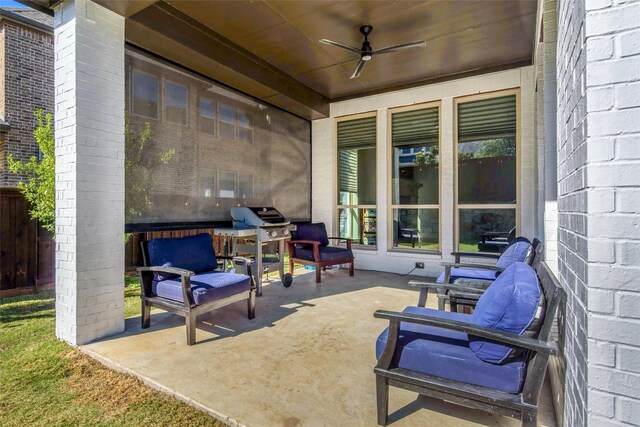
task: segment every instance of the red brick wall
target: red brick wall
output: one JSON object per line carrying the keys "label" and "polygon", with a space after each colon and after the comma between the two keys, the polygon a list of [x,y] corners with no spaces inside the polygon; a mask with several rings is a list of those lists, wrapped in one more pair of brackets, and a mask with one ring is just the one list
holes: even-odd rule
{"label": "red brick wall", "polygon": [[36,124],[33,114],[36,109],[41,108],[48,112],[54,113],[54,62],[53,35],[44,33],[4,19],[0,24],[0,65],[5,65],[0,73],[0,114],[4,114],[4,119],[12,128],[7,132],[0,131],[0,188],[15,188],[20,178],[8,170],[7,157],[10,152],[16,159],[27,160],[38,153],[38,148],[32,134]]}

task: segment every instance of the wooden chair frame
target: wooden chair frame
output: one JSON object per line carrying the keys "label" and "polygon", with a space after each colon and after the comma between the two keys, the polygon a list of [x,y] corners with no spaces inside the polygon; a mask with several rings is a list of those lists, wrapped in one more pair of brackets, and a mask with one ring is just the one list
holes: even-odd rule
{"label": "wooden chair frame", "polygon": [[[151,307],[159,308],[181,316],[185,318],[187,341],[187,345],[193,345],[196,340],[196,322],[199,315],[210,312],[224,306],[243,300],[247,300],[248,316],[249,320],[255,318],[255,307],[256,285],[251,272],[252,260],[244,257],[216,256],[218,260],[231,260],[236,264],[245,266],[247,275],[251,278],[251,286],[248,297],[245,292],[222,299],[209,302],[205,304],[195,305],[191,284],[191,277],[198,275],[192,271],[173,267],[151,266],[148,251],[148,241],[141,242],[143,259],[145,266],[137,268],[141,284],[141,327],[145,329],[150,327],[150,321]],[[167,273],[179,275],[181,279],[183,302],[181,302],[155,295],[152,291],[152,283],[155,273]]]}
{"label": "wooden chair frame", "polygon": [[[293,274],[295,263],[306,265],[311,265],[315,267],[316,283],[321,283],[321,269],[326,269],[327,266],[343,264],[349,264],[349,276],[354,276],[354,256],[325,261],[321,261],[320,252],[320,242],[311,240],[290,240],[287,241],[289,253],[289,270],[290,274]],[[300,244],[313,245],[313,260],[296,257],[296,248],[295,244]],[[346,248],[350,250],[352,246],[352,239],[336,237],[328,237],[328,239],[346,243]]]}
{"label": "wooden chair frame", "polygon": [[[533,427],[537,425],[538,402],[550,356],[559,353],[556,344],[548,342],[552,337],[552,327],[560,305],[565,303],[566,297],[556,278],[545,263],[539,263],[536,271],[546,298],[546,315],[537,339],[478,326],[469,323],[427,316],[379,310],[375,312],[374,317],[389,320],[389,330],[387,342],[375,368],[377,401],[378,424],[382,426],[387,425],[388,415],[388,400],[389,386],[394,386],[465,406],[519,419],[524,427]],[[518,394],[512,394],[483,387],[446,379],[392,366],[398,342],[400,322],[407,322],[459,331],[528,350],[528,364],[526,377],[522,392]],[[450,284],[412,282],[412,285],[436,292],[442,288],[464,291],[466,287]]]}

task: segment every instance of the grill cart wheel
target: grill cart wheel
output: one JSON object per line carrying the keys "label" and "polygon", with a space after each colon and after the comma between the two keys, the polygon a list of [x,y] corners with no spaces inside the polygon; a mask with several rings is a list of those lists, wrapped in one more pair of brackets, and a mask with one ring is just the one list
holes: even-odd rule
{"label": "grill cart wheel", "polygon": [[292,275],[290,273],[286,273],[281,276],[281,278],[282,284],[287,288],[291,286],[292,285],[293,279]]}

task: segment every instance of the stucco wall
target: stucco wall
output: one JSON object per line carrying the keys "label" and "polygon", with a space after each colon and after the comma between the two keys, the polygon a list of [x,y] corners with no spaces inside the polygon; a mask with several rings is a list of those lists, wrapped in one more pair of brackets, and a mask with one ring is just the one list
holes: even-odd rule
{"label": "stucco wall", "polygon": [[[336,205],[336,143],[334,135],[335,117],[373,111],[377,112],[377,250],[359,249],[355,251],[357,268],[406,273],[414,267],[416,261],[425,262],[425,270],[415,270],[414,274],[436,276],[441,272],[440,261],[449,259],[454,246],[453,228],[454,224],[454,163],[453,152],[454,130],[454,98],[457,97],[520,87],[520,127],[521,131],[520,152],[520,230],[523,235],[532,237],[536,235],[537,222],[535,189],[537,169],[535,163],[536,148],[534,114],[534,67],[516,69],[446,82],[400,91],[335,103],[331,104],[331,118],[312,121],[312,220],[326,222],[331,235],[336,233],[337,210]],[[387,192],[389,160],[387,155],[388,139],[388,109],[396,107],[441,100],[441,147],[440,151],[441,177],[441,235],[440,242],[442,254],[418,254],[388,250],[387,207],[391,197]]]}

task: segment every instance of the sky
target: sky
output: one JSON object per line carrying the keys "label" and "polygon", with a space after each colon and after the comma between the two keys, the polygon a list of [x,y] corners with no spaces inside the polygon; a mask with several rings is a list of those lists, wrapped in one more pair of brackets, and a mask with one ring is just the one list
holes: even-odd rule
{"label": "sky", "polygon": [[26,7],[25,5],[13,0],[0,0],[0,7]]}

